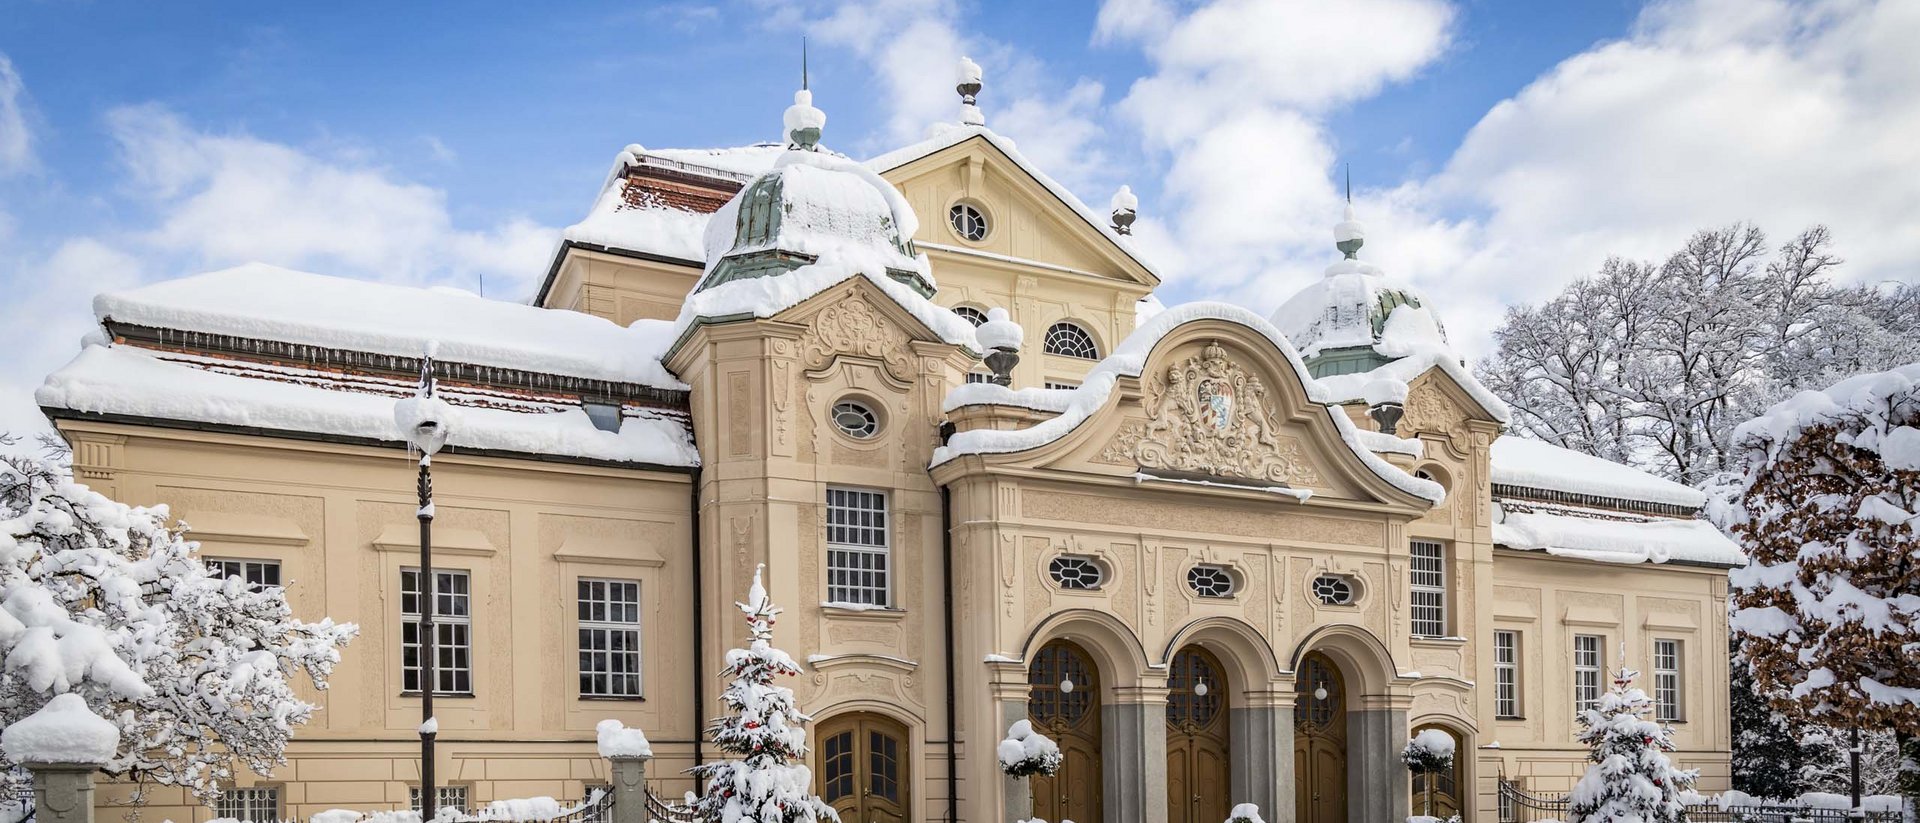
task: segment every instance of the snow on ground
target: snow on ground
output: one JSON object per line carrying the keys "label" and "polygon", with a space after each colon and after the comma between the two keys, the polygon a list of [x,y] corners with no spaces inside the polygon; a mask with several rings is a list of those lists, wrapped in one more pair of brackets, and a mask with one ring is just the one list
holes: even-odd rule
{"label": "snow on ground", "polygon": [[1698,508],[1706,503],[1706,495],[1699,490],[1605,459],[1535,440],[1509,435],[1496,439],[1491,448],[1491,480],[1497,484]]}
{"label": "snow on ground", "polygon": [[643,320],[625,328],[604,319],[573,311],[543,309],[518,303],[489,299],[452,288],[417,288],[318,275],[255,262],[227,269],[99,295],[93,300],[96,316],[127,324],[237,336],[404,357],[418,357],[430,342],[436,342],[442,360],[677,389],[687,388],[662,367],[658,358],[671,341],[669,323]]}
{"label": "snow on ground", "polygon": [[50,763],[105,764],[114,757],[119,745],[119,730],[114,724],[94,713],[79,695],[69,692],[56,696],[35,713],[7,727],[0,735],[0,749],[13,763]]}
{"label": "snow on ground", "polygon": [[1504,505],[1493,523],[1492,537],[1497,545],[1518,550],[1544,551],[1553,555],[1606,562],[1631,563],[1675,561],[1739,566],[1747,563],[1743,551],[1714,526],[1705,520],[1656,518],[1621,521],[1619,513],[1544,504],[1527,504],[1532,512],[1506,511]]}
{"label": "snow on ground", "polygon": [[[210,370],[213,359],[168,356],[129,345],[88,345],[74,360],[51,375],[34,395],[38,405],[76,411],[288,431],[329,434],[397,442],[393,396],[331,387],[326,383],[297,383]],[[532,454],[683,466],[695,465],[699,461],[687,428],[676,418],[646,415],[624,417],[618,433],[598,430],[583,409],[575,407],[524,412],[462,405],[447,442],[451,446]],[[301,376],[291,369],[279,376]]]}
{"label": "snow on ground", "polygon": [[[1142,326],[1089,371],[1081,386],[1071,391],[1071,398],[1058,416],[1022,430],[976,430],[957,433],[934,452],[932,465],[936,466],[963,455],[1017,452],[1039,447],[1067,436],[1108,402],[1119,377],[1139,377],[1155,346],[1168,334],[1183,324],[1211,318],[1238,323],[1264,335],[1285,357],[1303,381],[1310,401],[1324,404],[1329,402],[1326,388],[1311,378],[1298,353],[1275,326],[1242,307],[1222,303],[1196,302],[1167,309]],[[1338,406],[1327,405],[1322,407],[1351,451],[1376,474],[1403,491],[1437,504],[1444,499],[1444,490],[1439,484],[1419,479],[1386,462],[1361,443],[1357,428]]]}

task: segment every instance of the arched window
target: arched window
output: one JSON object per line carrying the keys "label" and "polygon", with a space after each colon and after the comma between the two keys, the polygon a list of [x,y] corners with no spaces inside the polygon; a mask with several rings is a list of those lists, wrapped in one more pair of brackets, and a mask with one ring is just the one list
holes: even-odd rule
{"label": "arched window", "polygon": [[1446,734],[1454,740],[1455,756],[1447,769],[1430,773],[1416,770],[1412,774],[1412,789],[1411,808],[1418,814],[1430,815],[1444,820],[1461,813],[1460,792],[1463,771],[1459,736],[1451,730],[1439,726],[1427,725],[1414,729],[1415,736],[1426,729],[1434,729]]}
{"label": "arched window", "polygon": [[1052,325],[1047,331],[1044,343],[1044,351],[1048,354],[1059,355],[1091,360],[1100,358],[1098,349],[1091,334],[1080,326],[1068,321],[1060,321]]}
{"label": "arched window", "polygon": [[951,227],[957,235],[969,241],[976,242],[983,240],[988,231],[987,219],[980,209],[970,204],[962,203],[951,207],[949,217]]}
{"label": "arched window", "polygon": [[985,312],[977,307],[963,305],[954,307],[950,310],[977,328],[987,321],[987,316]]}

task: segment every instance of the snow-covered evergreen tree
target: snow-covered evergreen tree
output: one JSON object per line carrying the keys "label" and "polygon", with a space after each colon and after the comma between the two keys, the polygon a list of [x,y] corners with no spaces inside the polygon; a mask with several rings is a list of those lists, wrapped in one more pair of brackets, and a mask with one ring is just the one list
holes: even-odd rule
{"label": "snow-covered evergreen tree", "polygon": [[1576,740],[1590,746],[1589,768],[1570,794],[1568,823],[1679,823],[1684,810],[1682,793],[1692,788],[1697,772],[1675,768],[1665,752],[1672,751],[1671,729],[1650,719],[1654,702],[1640,689],[1631,685],[1639,673],[1622,667],[1615,674],[1610,690],[1601,696],[1597,707],[1580,712],[1581,731]]}
{"label": "snow-covered evergreen tree", "polygon": [[1800,729],[1806,724],[1776,712],[1765,697],[1758,694],[1749,666],[1740,652],[1736,638],[1729,688],[1734,757],[1731,761],[1732,787],[1753,797],[1784,799],[1796,797],[1807,789],[1810,750],[1803,744]]}
{"label": "snow-covered evergreen tree", "polygon": [[789,655],[771,644],[775,619],[782,610],[772,604],[761,580],[763,565],[756,570],[746,603],[737,603],[749,627],[749,645],[729,651],[723,675],[731,679],[719,699],[731,713],[717,721],[711,733],[717,747],[739,759],[696,766],[692,771],[704,788],[693,807],[698,819],[717,823],[796,823],[800,821],[838,821],[837,812],[811,793],[812,775],[805,764],[807,716],[796,708],[792,690],[775,684],[775,677],[800,675],[801,669]]}
{"label": "snow-covered evergreen tree", "polygon": [[1726,518],[1753,562],[1730,573],[1733,630],[1739,634],[1761,693],[1772,696],[1775,708],[1834,728],[1888,728],[1910,739],[1920,730],[1920,668],[1913,664],[1915,648],[1920,648],[1920,417],[1920,362],[1897,369],[1850,378],[1822,391],[1803,392],[1737,429],[1742,469]]}
{"label": "snow-covered evergreen tree", "polygon": [[253,586],[217,575],[200,559],[183,526],[170,526],[167,507],[141,508],[118,503],[74,481],[68,468],[48,457],[0,455],[0,687],[0,728],[27,717],[60,694],[72,693],[120,729],[120,750],[103,768],[111,774],[186,787],[203,800],[212,800],[238,764],[264,776],[284,761],[284,749],[295,728],[308,721],[316,707],[294,695],[292,675],[301,670],[321,689],[357,627],[324,620],[313,624],[293,618],[282,588]]}

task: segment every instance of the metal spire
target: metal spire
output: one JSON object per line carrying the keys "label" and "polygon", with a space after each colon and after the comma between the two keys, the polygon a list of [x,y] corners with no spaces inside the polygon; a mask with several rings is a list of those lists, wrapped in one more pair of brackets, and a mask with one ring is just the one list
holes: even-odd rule
{"label": "metal spire", "polygon": [[1351,191],[1351,180],[1350,163],[1343,164],[1345,171],[1345,199],[1350,206],[1352,202]]}
{"label": "metal spire", "polygon": [[809,90],[809,77],[807,57],[807,38],[803,35],[803,77],[802,90]]}

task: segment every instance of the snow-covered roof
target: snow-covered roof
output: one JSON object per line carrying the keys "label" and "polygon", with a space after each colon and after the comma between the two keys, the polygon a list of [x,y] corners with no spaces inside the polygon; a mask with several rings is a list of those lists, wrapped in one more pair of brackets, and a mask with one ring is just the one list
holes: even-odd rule
{"label": "snow-covered roof", "polygon": [[1491,447],[1491,480],[1495,484],[1539,489],[1591,496],[1696,508],[1705,504],[1707,495],[1699,490],[1628,466],[1540,441],[1509,435],[1497,439]]}
{"label": "snow-covered roof", "polygon": [[1047,175],[1020,153],[1011,139],[1002,136],[982,125],[959,125],[937,124],[935,133],[927,139],[872,158],[865,164],[877,172],[887,172],[978,136],[994,146],[1024,171],[1155,278],[1162,278],[1160,272],[1136,251],[1129,240],[1113,230],[1109,218],[1099,215],[1070,191]]}
{"label": "snow-covered roof", "polygon": [[[400,443],[395,423],[395,397],[412,393],[409,384],[365,378],[349,381],[321,372],[158,352],[133,346],[88,344],[75,359],[48,377],[34,395],[39,406],[76,412],[179,421],[282,432],[332,435]],[[447,442],[451,447],[671,466],[696,466],[699,460],[684,420],[643,410],[629,410],[616,433],[599,429],[580,406],[515,400],[492,393],[483,398],[491,407],[463,405],[460,391],[445,386],[442,393],[458,411]]]}
{"label": "snow-covered roof", "polygon": [[639,154],[640,159],[656,158],[690,166],[717,171],[745,179],[769,170],[785,149],[784,143],[767,142],[735,147],[662,149],[643,150]]}
{"label": "snow-covered roof", "polygon": [[[1295,293],[1271,315],[1271,319],[1300,349],[1304,357],[1313,357],[1324,351],[1346,348],[1371,347],[1385,357],[1398,357],[1416,351],[1447,347],[1443,328],[1430,303],[1416,289],[1389,281],[1376,266],[1345,258],[1330,265],[1324,277]],[[1375,329],[1376,315],[1382,327]]]}
{"label": "snow-covered roof", "polygon": [[1612,563],[1656,563],[1679,562],[1729,566],[1743,566],[1747,560],[1738,547],[1718,529],[1706,520],[1632,516],[1568,506],[1503,504],[1491,531],[1496,545],[1511,549],[1546,552],[1552,555]]}
{"label": "snow-covered roof", "polygon": [[[1020,430],[974,430],[955,433],[946,444],[936,449],[931,464],[936,466],[966,454],[1010,453],[1041,447],[1067,436],[1106,405],[1120,377],[1139,377],[1154,347],[1169,333],[1186,323],[1209,319],[1238,323],[1262,335],[1281,352],[1304,383],[1310,401],[1320,404],[1349,450],[1372,471],[1398,489],[1436,504],[1444,500],[1444,489],[1437,483],[1417,478],[1388,463],[1361,443],[1357,428],[1333,402],[1325,387],[1311,378],[1297,351],[1273,325],[1242,307],[1216,302],[1194,302],[1166,309],[1141,326],[1088,372],[1080,387],[1066,391],[1071,397],[1057,416]],[[976,387],[955,387],[967,397],[979,391]],[[951,396],[942,406],[954,406]]]}
{"label": "snow-covered roof", "polygon": [[660,356],[671,339],[670,323],[643,320],[626,327],[581,312],[548,309],[481,297],[459,289],[410,287],[319,275],[251,262],[242,266],[95,296],[93,309],[101,321],[308,345],[375,354],[417,357],[433,342],[440,360],[680,390],[687,388],[660,364]]}
{"label": "snow-covered roof", "polygon": [[[931,283],[932,277],[925,257],[905,253],[902,240],[917,230],[917,217],[895,187],[861,164],[824,152],[795,150],[784,153],[770,170],[759,175],[722,208],[708,226],[704,235],[706,270],[710,275],[725,257],[775,249],[820,257],[850,248],[887,257],[885,266],[915,272]],[[764,236],[747,237],[750,227],[738,225],[742,200],[764,185],[780,195],[779,213],[773,217],[773,230]]]}
{"label": "snow-covered roof", "polygon": [[698,263],[704,259],[702,239],[712,214],[677,207],[644,198],[638,206],[627,197],[624,180],[619,180],[604,188],[584,220],[562,230],[562,240],[654,255]]}
{"label": "snow-covered roof", "polygon": [[864,277],[947,343],[964,347],[978,356],[982,354],[972,324],[947,308],[938,305],[886,274],[884,257],[843,251],[825,255],[814,263],[777,276],[747,278],[730,281],[689,295],[673,325],[675,345],[699,322],[773,316],[854,277]]}
{"label": "snow-covered roof", "polygon": [[1510,419],[1510,407],[1468,371],[1451,349],[1427,347],[1407,354],[1366,372],[1324,376],[1317,379],[1337,402],[1362,400],[1372,391],[1378,391],[1381,382],[1394,384],[1403,399],[1409,383],[1420,375],[1437,368],[1447,375],[1496,421],[1504,423]]}

